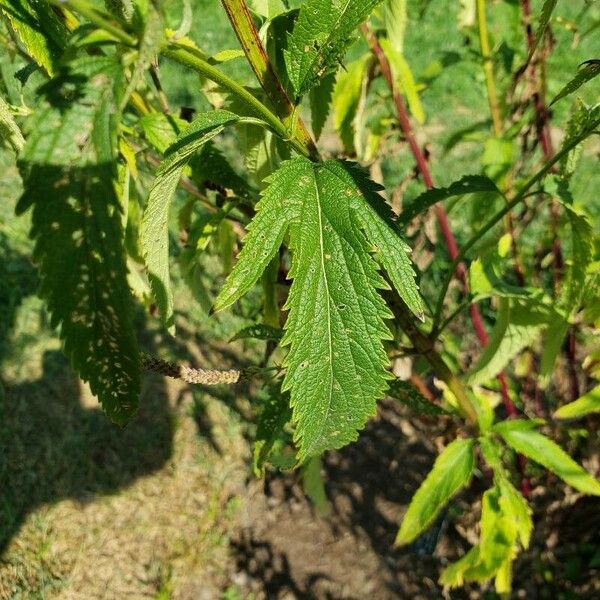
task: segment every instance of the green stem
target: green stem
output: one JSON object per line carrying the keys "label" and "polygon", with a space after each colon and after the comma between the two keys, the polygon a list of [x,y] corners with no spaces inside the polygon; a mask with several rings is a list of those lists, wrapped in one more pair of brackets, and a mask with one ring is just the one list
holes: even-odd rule
{"label": "green stem", "polygon": [[442,289],[437,302],[432,331],[438,331],[444,302],[448,289],[458,265],[465,259],[469,250],[514,208],[528,196],[527,192],[537,183],[542,180],[552,168],[557,163],[580,143],[584,141],[600,124],[600,119],[598,119],[577,136],[568,141],[558,153],[550,160],[534,175],[527,181],[513,200],[509,202],[482,228],[467,241],[449,267]]}
{"label": "green stem", "polygon": [[126,45],[134,47],[138,45],[135,37],[131,36],[114,24],[96,8],[84,0],[50,0],[51,3],[62,8],[66,7],[86,17],[89,21],[113,35],[117,39]]}
{"label": "green stem", "polygon": [[490,48],[485,9],[485,0],[476,0],[476,7],[479,38],[483,63],[489,105],[492,118],[494,133],[496,137],[502,136],[502,121],[499,106],[496,86]]}
{"label": "green stem", "polygon": [[295,137],[309,149],[311,158],[318,160],[319,154],[315,144],[302,119],[297,115],[296,108],[288,96],[276,73],[260,38],[247,6],[245,0],[222,0],[223,6],[248,61],[258,80],[266,94],[276,113],[288,129],[289,137]]}
{"label": "green stem", "polygon": [[164,56],[182,64],[192,69],[232,92],[251,107],[275,133],[291,144],[297,152],[309,158],[312,156],[308,147],[296,138],[289,138],[288,129],[282,121],[267,107],[241,85],[202,58],[190,48],[177,42],[173,42],[162,47],[160,53]]}

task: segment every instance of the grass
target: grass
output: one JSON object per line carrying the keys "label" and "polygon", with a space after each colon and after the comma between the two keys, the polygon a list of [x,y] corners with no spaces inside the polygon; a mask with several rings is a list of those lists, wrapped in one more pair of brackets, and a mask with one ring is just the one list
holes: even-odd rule
{"label": "grass", "polygon": [[[41,302],[35,295],[36,277],[27,216],[15,218],[12,213],[22,185],[10,151],[0,150],[0,550],[0,598],[152,597],[163,600],[173,597],[197,598],[201,590],[228,598],[243,597],[225,580],[228,542],[247,471],[248,448],[245,438],[249,399],[245,389],[235,397],[224,391],[191,390],[152,376],[145,380],[140,414],[124,432],[109,424],[84,385],[77,380],[60,352],[60,343]],[[421,93],[428,117],[423,133],[436,141],[431,145],[433,173],[440,185],[480,169],[480,145],[466,143],[445,154],[442,144],[458,130],[488,119],[482,75],[475,67],[474,37],[456,30],[457,3],[433,0],[426,14],[427,28],[411,21],[406,38],[406,56],[418,80],[437,61],[449,64]],[[208,319],[174,271],[180,337],[177,345],[165,337],[159,326],[140,317],[145,345],[170,356],[192,356],[201,363],[223,366],[247,356],[247,347],[227,345],[227,340],[249,320],[258,298],[251,298],[238,314]],[[238,46],[215,0],[196,0],[191,34],[209,53]],[[557,47],[549,65],[551,95],[571,77],[580,61],[600,55],[599,36],[587,36],[574,51],[567,29],[557,29]],[[200,99],[198,77],[166,62],[161,65],[161,78],[173,107],[207,108]],[[511,42],[515,37],[514,3],[493,3],[490,10],[492,36]],[[388,187],[397,185],[414,167],[406,151],[385,158],[382,171]],[[596,159],[589,157],[574,182],[575,196],[585,198],[600,185]],[[460,237],[469,233],[470,211],[454,211]],[[236,60],[224,67],[232,74],[252,80],[244,61]],[[573,21],[583,2],[560,3],[565,17]],[[558,104],[553,118],[559,126],[566,122],[569,102]],[[217,289],[223,276],[216,263],[210,265],[212,287]],[[405,193],[409,201],[422,190],[421,184],[412,182]],[[591,101],[599,88],[590,85],[584,94]],[[179,19],[173,8],[173,25]]]}

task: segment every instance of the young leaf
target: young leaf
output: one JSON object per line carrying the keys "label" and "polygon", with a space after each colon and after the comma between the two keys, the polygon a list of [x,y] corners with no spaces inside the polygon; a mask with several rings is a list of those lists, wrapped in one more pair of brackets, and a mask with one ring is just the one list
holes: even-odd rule
{"label": "young leaf", "polygon": [[407,7],[407,0],[386,0],[383,7],[383,17],[388,39],[393,47],[398,53],[403,54],[404,50],[404,38],[408,22]]}
{"label": "young leaf", "polygon": [[447,446],[436,460],[432,469],[413,497],[403,520],[396,539],[396,544],[403,545],[410,543],[433,522],[439,512],[461,488],[467,485],[471,477],[475,463],[474,454],[475,441],[471,439],[457,439]]}
{"label": "young leaf", "polygon": [[[287,368],[283,391],[290,390],[296,441],[299,447],[298,459],[302,461],[327,449],[340,447],[357,438],[357,431],[375,410],[375,402],[385,391],[387,361],[382,343],[390,334],[383,320],[391,316],[376,289],[386,286],[370,254],[367,240],[379,218],[382,230],[389,226],[370,204],[384,203],[352,165],[335,161],[316,164],[300,156],[283,164],[273,177],[259,204],[241,253],[215,304],[216,311],[226,308],[251,288],[276,252],[289,227],[292,267],[289,274],[293,281],[286,307],[290,310],[282,345],[292,345],[284,363]],[[408,299],[417,294],[412,272],[400,284],[400,293]],[[401,252],[391,239],[394,233],[391,229],[385,235],[393,252]]]}
{"label": "young leaf", "polygon": [[583,85],[600,74],[600,60],[588,60],[582,64],[574,78],[564,86],[551,102],[550,105],[551,106],[563,98],[573,93]]}
{"label": "young leaf", "polygon": [[597,386],[575,401],[560,407],[554,414],[555,419],[577,419],[592,413],[600,412],[600,386]]}
{"label": "young leaf", "polygon": [[97,56],[70,62],[69,69],[38,90],[48,99],[37,111],[33,118],[31,133],[20,156],[19,165],[24,182],[24,191],[17,208],[19,213],[33,206],[31,235],[36,239],[34,256],[40,267],[40,295],[46,299],[54,327],[60,323],[65,352],[82,379],[89,381],[92,392],[99,397],[105,411],[117,423],[124,424],[137,408],[140,378],[138,353],[132,321],[132,302],[127,281],[121,206],[115,191],[117,152],[117,115],[123,77],[120,65],[114,58]]}
{"label": "young leaf", "polygon": [[574,488],[584,493],[592,495],[600,495],[600,483],[579,465],[559,446],[551,440],[533,429],[536,423],[520,420],[498,422],[494,427],[494,431],[500,435],[506,443],[519,453],[542,465],[557,475]]}
{"label": "young leaf", "polygon": [[0,95],[0,132],[2,139],[7,139],[10,144],[13,148],[15,152],[19,152],[23,147],[25,143],[25,140],[18,125],[10,111],[9,107]]}
{"label": "young leaf", "polygon": [[507,477],[497,477],[497,483],[500,494],[499,501],[502,511],[514,524],[519,542],[524,549],[528,549],[533,529],[532,511],[526,500],[522,495],[512,484]]}
{"label": "young leaf", "polygon": [[312,120],[312,128],[316,140],[319,139],[329,114],[335,85],[336,78],[334,73],[330,73],[321,80],[318,84],[309,91],[309,96]]}
{"label": "young leaf", "polygon": [[421,102],[413,74],[407,61],[403,54],[396,49],[386,38],[380,38],[380,44],[390,63],[394,77],[400,91],[407,99],[409,109],[411,113],[420,124],[425,123],[425,114],[423,106]]}
{"label": "young leaf", "polygon": [[437,203],[448,198],[467,194],[487,192],[494,193],[501,195],[502,194],[493,181],[487,177],[478,175],[470,175],[464,177],[458,181],[453,183],[448,188],[432,188],[423,193],[408,206],[403,210],[399,218],[399,222],[403,224],[407,224],[418,215]]}
{"label": "young leaf", "polygon": [[355,129],[355,121],[360,100],[364,80],[370,59],[369,54],[366,54],[347,66],[346,71],[340,73],[337,80],[333,98],[334,116],[334,125],[341,139],[347,154],[352,154],[356,151],[354,147]]}
{"label": "young leaf", "polygon": [[169,276],[168,215],[171,201],[182,173],[195,151],[201,148],[203,144],[217,135],[227,126],[240,120],[236,115],[227,111],[213,111],[199,114],[189,126],[181,133],[177,139],[165,152],[165,157],[158,167],[143,216],[141,228],[141,243],[153,294],[159,308],[161,316],[170,331],[174,331],[173,312],[173,301]]}
{"label": "young leaf", "polygon": [[489,340],[476,364],[467,376],[470,384],[482,383],[494,377],[516,356],[524,349],[536,341],[544,328],[548,326],[552,312],[543,305],[532,302],[522,302],[501,297],[496,322],[490,336]]}
{"label": "young leaf", "polygon": [[323,77],[337,68],[338,62],[351,41],[356,29],[382,0],[308,0],[302,4],[296,24],[288,42],[288,48],[285,53],[288,74],[294,89],[296,102]]}
{"label": "young leaf", "polygon": [[66,45],[68,33],[66,28],[48,2],[36,0],[0,0],[0,9],[8,19],[10,25],[32,59],[51,76],[55,73],[59,59]]}

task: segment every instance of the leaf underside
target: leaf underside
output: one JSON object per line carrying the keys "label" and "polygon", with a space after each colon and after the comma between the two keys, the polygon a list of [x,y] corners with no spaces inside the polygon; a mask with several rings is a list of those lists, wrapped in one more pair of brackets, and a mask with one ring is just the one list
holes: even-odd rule
{"label": "leaf underside", "polygon": [[[382,342],[391,334],[383,321],[391,316],[378,292],[386,283],[378,272],[374,257],[387,269],[386,263],[390,264],[388,275],[403,296],[421,313],[421,308],[412,270],[406,256],[406,246],[386,218],[386,211],[372,206],[385,203],[360,170],[348,163],[333,161],[317,164],[300,157],[283,164],[270,180],[270,184],[257,206],[257,214],[251,224],[237,263],[216,301],[215,308],[221,310],[232,304],[254,285],[289,232],[289,246],[292,253],[292,267],[288,275],[293,281],[285,308],[289,310],[282,345],[291,347],[284,363],[287,369],[282,390],[290,392],[300,461],[328,449],[340,447],[354,440],[368,417],[374,414],[376,400],[382,397],[388,377],[386,356]],[[385,257],[377,251],[386,243]],[[402,267],[389,263],[395,258]]]}
{"label": "leaf underside", "polygon": [[40,267],[40,295],[45,298],[55,326],[60,324],[66,352],[82,379],[89,381],[92,392],[99,397],[105,410],[116,423],[124,424],[137,407],[139,388],[139,363],[131,316],[131,297],[128,288],[120,205],[113,183],[116,160],[117,97],[122,75],[120,65],[111,57],[89,57],[72,63],[69,69],[41,88],[40,92],[49,100],[35,115],[30,134],[19,162],[25,189],[17,208],[20,213],[33,205],[31,236],[36,239],[34,256]]}

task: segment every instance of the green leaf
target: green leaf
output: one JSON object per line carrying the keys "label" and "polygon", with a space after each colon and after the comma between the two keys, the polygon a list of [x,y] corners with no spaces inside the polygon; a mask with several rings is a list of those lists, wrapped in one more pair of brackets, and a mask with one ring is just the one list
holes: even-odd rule
{"label": "green leaf", "polygon": [[536,423],[520,420],[513,420],[499,423],[494,426],[494,431],[500,435],[506,443],[519,453],[542,465],[554,473],[574,488],[584,493],[594,495],[600,495],[600,483],[579,465],[559,446],[551,440],[533,429]]}
{"label": "green leaf", "polygon": [[7,139],[10,144],[13,148],[15,152],[19,152],[25,144],[25,140],[18,125],[13,116],[8,105],[0,95],[0,131],[1,139]]}
{"label": "green leaf", "polygon": [[418,414],[428,415],[432,416],[450,414],[439,406],[428,400],[417,390],[415,386],[408,381],[404,381],[397,379],[393,379],[389,384],[387,395],[403,403]]}
{"label": "green leaf", "polygon": [[567,83],[551,102],[550,106],[574,92],[586,83],[600,74],[600,60],[589,60],[582,63],[577,73],[573,79]]}
{"label": "green leaf", "polygon": [[404,50],[404,42],[405,34],[408,22],[407,7],[407,0],[386,0],[383,7],[383,18],[388,38],[392,46],[398,53],[403,54]]}
{"label": "green leaf", "polygon": [[[369,252],[371,229],[381,219],[381,228],[389,226],[370,204],[384,202],[367,184],[354,166],[336,160],[317,164],[301,157],[284,163],[274,175],[258,206],[237,262],[215,303],[216,311],[232,304],[253,286],[276,252],[289,227],[292,267],[289,274],[293,281],[286,306],[289,311],[282,345],[292,345],[284,363],[287,368],[283,391],[290,390],[300,462],[329,448],[338,448],[354,440],[385,390],[387,360],[382,343],[390,334],[383,320],[391,316],[376,289],[386,287]],[[412,274],[403,282],[403,296],[410,297],[416,291]]]}
{"label": "green leaf", "polygon": [[294,89],[296,102],[324,76],[337,69],[338,62],[352,40],[355,30],[382,0],[306,0],[301,7],[297,22],[288,42],[288,48],[285,53],[288,74]]}
{"label": "green leaf", "polygon": [[[588,133],[592,133],[600,124],[600,104],[590,107],[585,104],[578,98],[575,102],[568,124],[566,134],[563,140],[561,151],[573,143],[573,139]],[[560,162],[560,174],[563,179],[569,179],[573,174],[579,162],[582,150],[582,144],[581,142],[564,155]]]}
{"label": "green leaf", "polygon": [[600,386],[597,386],[578,399],[561,407],[553,414],[556,419],[577,419],[592,413],[600,412]]}
{"label": "green leaf", "polygon": [[360,225],[364,230],[367,238],[372,245],[371,250],[379,264],[383,267],[399,295],[409,308],[420,320],[424,320],[423,304],[415,280],[415,274],[409,256],[411,249],[401,236],[398,228],[393,220],[392,210],[385,200],[378,192],[382,188],[369,179],[365,171],[359,168],[352,167],[350,163],[346,163],[344,171],[337,169],[338,176],[347,183],[349,191],[354,182],[356,190],[353,200],[353,206]]}
{"label": "green leaf", "polygon": [[143,253],[153,294],[163,320],[172,333],[174,330],[173,300],[170,288],[169,267],[169,250],[168,217],[171,200],[175,192],[182,173],[192,156],[205,143],[217,135],[227,126],[240,120],[236,115],[227,111],[214,111],[199,114],[187,128],[179,135],[177,139],[165,152],[165,157],[158,167],[143,216],[141,228],[141,241]]}
{"label": "green leaf", "polygon": [[402,224],[407,224],[417,216],[438,202],[453,197],[468,194],[487,192],[494,193],[501,195],[502,194],[493,181],[487,177],[478,175],[470,175],[465,177],[445,188],[432,188],[423,193],[401,212],[399,220]]}
{"label": "green leaf", "polygon": [[167,149],[176,139],[178,134],[189,125],[187,122],[177,117],[156,112],[142,116],[139,121],[139,124],[147,141],[159,152],[163,154]]}
{"label": "green leaf", "polygon": [[544,328],[548,326],[552,314],[549,308],[535,302],[522,302],[501,297],[496,322],[490,334],[489,340],[476,364],[467,375],[467,379],[470,384],[477,384],[487,381],[495,376],[515,357],[525,348],[531,346],[538,338]]}
{"label": "green leaf", "polygon": [[264,401],[257,425],[256,440],[254,446],[253,469],[256,475],[260,476],[264,475],[265,465],[267,461],[270,457],[275,445],[280,438],[284,427],[291,417],[291,409],[289,405],[289,394],[284,393],[276,386],[269,386]]}
{"label": "green leaf", "polygon": [[334,117],[334,125],[341,139],[347,154],[355,153],[354,141],[355,135],[355,121],[360,100],[364,81],[371,58],[367,53],[360,58],[348,65],[346,70],[338,75],[333,97]]}
{"label": "green leaf", "polygon": [[61,73],[37,92],[47,99],[37,110],[32,120],[31,131],[19,160],[19,166],[24,182],[24,191],[17,208],[19,213],[33,206],[31,235],[36,241],[34,256],[40,268],[40,295],[46,299],[53,326],[60,325],[65,352],[82,379],[89,381],[92,392],[99,397],[105,411],[117,423],[124,424],[137,408],[140,380],[138,353],[132,321],[132,300],[127,282],[122,209],[113,184],[116,177],[118,108],[123,78],[120,64],[112,57],[87,57],[69,63],[69,70]]}
{"label": "green leaf", "polygon": [[282,13],[286,10],[282,0],[250,0],[249,4],[254,12],[268,20],[272,19]]}
{"label": "green leaf", "polygon": [[112,14],[117,14],[120,18],[129,23],[132,19],[134,14],[134,0],[105,0],[104,4],[105,4],[107,10]]}
{"label": "green leaf", "polygon": [[511,520],[515,527],[518,540],[523,548],[527,549],[529,546],[533,529],[532,510],[523,496],[512,484],[507,477],[498,477],[497,482],[500,494],[499,501],[503,513],[507,518]]}
{"label": "green leaf", "polygon": [[230,341],[234,341],[242,339],[247,339],[270,340],[279,341],[283,335],[283,330],[264,324],[256,324],[244,328],[237,333],[235,335]]}
{"label": "green leaf", "polygon": [[309,91],[309,96],[312,120],[312,130],[317,141],[320,137],[329,114],[333,96],[336,79],[335,74],[330,73],[321,80],[318,84]]}
{"label": "green leaf", "polygon": [[41,0],[0,0],[0,8],[7,18],[11,27],[27,52],[37,64],[51,76],[55,73],[59,60],[66,45],[68,33],[66,28],[48,2]]}
{"label": "green leaf", "polygon": [[475,465],[474,450],[475,441],[471,439],[457,439],[447,446],[435,461],[432,469],[413,497],[403,520],[396,539],[396,544],[403,545],[410,543],[420,535],[435,519],[439,512],[461,488],[467,485],[470,480]]}
{"label": "green leaf", "polygon": [[394,79],[400,91],[407,99],[409,109],[411,113],[420,124],[425,123],[425,114],[423,106],[421,102],[413,74],[407,61],[403,54],[396,49],[386,38],[381,38],[380,43],[382,48],[390,63],[393,73]]}

